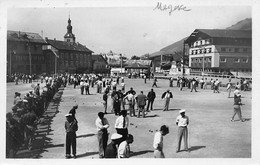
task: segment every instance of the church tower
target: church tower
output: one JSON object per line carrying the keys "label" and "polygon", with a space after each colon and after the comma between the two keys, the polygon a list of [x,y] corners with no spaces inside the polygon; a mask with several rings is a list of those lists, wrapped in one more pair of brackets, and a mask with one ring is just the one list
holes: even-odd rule
{"label": "church tower", "polygon": [[70,17],[68,21],[67,32],[64,37],[64,41],[68,42],[75,43],[75,37],[73,33],[72,34],[72,29]]}

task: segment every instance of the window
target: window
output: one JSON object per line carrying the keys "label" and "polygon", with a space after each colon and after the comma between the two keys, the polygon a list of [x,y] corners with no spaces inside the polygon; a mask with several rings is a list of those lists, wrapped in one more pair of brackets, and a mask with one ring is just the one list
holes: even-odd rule
{"label": "window", "polygon": [[192,50],[191,52],[192,56],[194,54],[194,50]]}
{"label": "window", "polygon": [[243,63],[248,63],[248,59],[245,58],[240,61]]}
{"label": "window", "polygon": [[239,63],[240,61],[240,59],[236,58],[235,60],[234,58],[234,63]]}
{"label": "window", "polygon": [[200,45],[202,45],[202,43],[204,42],[200,41]]}
{"label": "window", "polygon": [[228,48],[228,52],[232,52],[233,51],[232,48]]}
{"label": "window", "polygon": [[42,66],[40,65],[36,65],[36,69],[37,71],[41,71],[42,70]]}
{"label": "window", "polygon": [[222,47],[224,48],[221,48],[221,52],[226,52],[226,48]]}
{"label": "window", "polygon": [[209,48],[208,51],[208,53],[211,53],[212,52],[212,48]]}
{"label": "window", "polygon": [[211,58],[208,58],[208,62],[211,62]]}
{"label": "window", "polygon": [[198,54],[198,50],[195,50],[195,54]]}
{"label": "window", "polygon": [[27,42],[24,46],[24,50],[27,50],[28,48]]}
{"label": "window", "polygon": [[226,58],[220,58],[220,62],[225,63],[226,62]]}
{"label": "window", "polygon": [[64,59],[66,59],[67,61],[68,57],[68,53],[65,53],[64,55]]}
{"label": "window", "polygon": [[239,52],[239,48],[235,48],[235,52]]}

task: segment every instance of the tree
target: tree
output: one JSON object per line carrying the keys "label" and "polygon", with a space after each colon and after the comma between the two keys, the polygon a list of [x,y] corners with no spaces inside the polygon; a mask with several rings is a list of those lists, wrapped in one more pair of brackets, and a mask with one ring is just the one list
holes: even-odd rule
{"label": "tree", "polygon": [[148,60],[150,55],[149,54],[149,53],[145,54],[140,57],[142,60]]}
{"label": "tree", "polygon": [[141,58],[135,55],[131,57],[131,60],[139,60]]}

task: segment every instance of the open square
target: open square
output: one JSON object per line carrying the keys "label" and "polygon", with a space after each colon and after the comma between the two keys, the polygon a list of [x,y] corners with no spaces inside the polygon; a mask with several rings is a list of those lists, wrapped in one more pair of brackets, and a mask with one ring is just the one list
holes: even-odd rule
{"label": "open square", "polygon": [[[169,134],[164,137],[164,152],[166,158],[251,158],[251,109],[252,95],[251,91],[242,92],[242,109],[242,115],[246,122],[240,122],[236,115],[234,123],[230,121],[233,111],[233,98],[227,98],[227,92],[225,87],[220,87],[220,93],[213,93],[209,85],[207,89],[197,89],[199,92],[192,92],[185,87],[182,92],[176,86],[176,81],[174,81],[174,87],[169,87],[169,80],[158,79],[158,88],[153,88],[156,94],[156,98],[154,104],[154,110],[148,113],[145,118],[129,117],[130,123],[128,130],[134,137],[134,141],[131,147],[131,158],[153,158],[153,149],[152,145],[155,132],[160,129],[161,124],[169,126]],[[79,107],[76,112],[76,117],[78,121],[79,129],[77,132],[77,154],[79,159],[85,159],[98,158],[98,149],[97,132],[95,124],[98,112],[104,112],[104,108],[102,102],[102,94],[96,93],[96,87],[90,89],[90,95],[81,95],[79,86],[75,90],[71,84],[65,88],[60,88],[56,98],[50,103],[49,107],[44,116],[45,120],[47,121],[38,126],[36,138],[33,144],[33,150],[29,151],[22,150],[18,152],[17,156],[21,158],[49,158],[62,159],[65,155],[65,130],[64,128],[65,116],[76,102]],[[186,109],[186,114],[190,119],[190,123],[188,127],[189,135],[188,140],[190,152],[183,151],[175,153],[177,145],[177,133],[176,118],[179,114],[179,109]],[[126,89],[127,92],[132,86],[138,95],[142,89],[145,95],[150,91],[152,84],[152,79],[145,84],[143,79],[126,79],[125,78]],[[108,143],[111,141],[110,136],[117,131],[114,128],[116,117],[111,111],[111,98],[109,95],[108,104],[108,114],[105,115],[110,125],[108,132],[110,133]],[[30,84],[14,86],[10,83],[7,86],[7,107],[12,101],[12,96],[15,90],[26,91],[30,89]],[[162,93],[168,89],[173,93],[173,98],[170,102],[169,111],[162,111],[164,102],[161,98]],[[236,83],[236,80],[231,81]]]}

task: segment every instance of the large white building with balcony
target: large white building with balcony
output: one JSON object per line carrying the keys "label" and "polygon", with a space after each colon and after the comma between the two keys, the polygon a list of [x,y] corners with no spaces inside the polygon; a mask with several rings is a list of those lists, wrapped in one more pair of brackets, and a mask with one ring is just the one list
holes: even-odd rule
{"label": "large white building with balcony", "polygon": [[191,69],[191,73],[195,73],[216,74],[222,74],[222,75],[231,73],[235,76],[251,76],[252,68],[252,31],[238,30],[214,29],[196,29],[187,39],[185,42],[189,45],[189,66]]}

